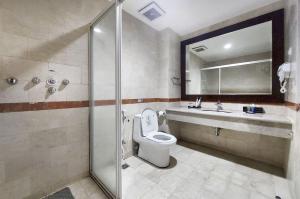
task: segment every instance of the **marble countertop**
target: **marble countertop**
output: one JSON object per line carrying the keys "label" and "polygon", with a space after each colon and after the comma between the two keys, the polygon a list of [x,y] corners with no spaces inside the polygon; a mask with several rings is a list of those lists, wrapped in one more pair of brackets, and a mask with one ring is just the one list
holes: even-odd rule
{"label": "marble countertop", "polygon": [[[205,115],[209,116],[224,117],[242,119],[252,120],[259,121],[276,123],[287,124],[292,124],[291,120],[284,115],[268,114],[269,113],[259,114],[250,114],[240,111],[236,111],[228,110],[228,112],[220,112],[208,111],[204,111],[200,109],[192,109],[194,108],[189,109],[188,107],[184,106],[179,106],[177,107],[169,107],[166,109],[167,113],[170,112],[176,112],[187,113]],[[202,109],[210,109],[208,108],[202,107],[204,108]]]}

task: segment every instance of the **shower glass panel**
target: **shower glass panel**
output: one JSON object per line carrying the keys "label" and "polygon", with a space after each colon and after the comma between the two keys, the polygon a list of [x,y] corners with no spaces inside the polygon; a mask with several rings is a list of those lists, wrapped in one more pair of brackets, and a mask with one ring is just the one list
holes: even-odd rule
{"label": "shower glass panel", "polygon": [[120,130],[120,72],[120,53],[121,17],[120,6],[117,2],[109,8],[90,28],[90,69],[91,87],[90,110],[91,114],[90,121],[90,132],[91,136],[90,143],[90,161],[91,159],[90,170],[92,176],[97,182],[111,198],[119,198],[120,192],[120,152],[120,140],[119,136]]}

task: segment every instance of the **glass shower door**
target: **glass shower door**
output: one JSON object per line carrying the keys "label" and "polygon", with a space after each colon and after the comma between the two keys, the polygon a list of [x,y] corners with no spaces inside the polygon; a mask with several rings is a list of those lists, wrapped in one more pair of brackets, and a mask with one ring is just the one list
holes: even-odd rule
{"label": "glass shower door", "polygon": [[120,83],[120,55],[121,43],[120,39],[121,31],[121,8],[119,4],[115,3],[90,27],[90,67],[91,89],[90,110],[91,114],[90,121],[90,133],[91,137],[90,142],[90,171],[92,176],[108,195],[112,198],[120,198],[121,192],[120,165],[120,159],[121,155],[120,150],[121,145],[120,132],[120,108],[121,104]]}

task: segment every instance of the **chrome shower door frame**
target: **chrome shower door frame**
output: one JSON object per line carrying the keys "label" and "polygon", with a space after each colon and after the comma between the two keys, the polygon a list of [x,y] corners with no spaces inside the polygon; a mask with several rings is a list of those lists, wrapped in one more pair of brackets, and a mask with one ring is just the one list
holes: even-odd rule
{"label": "chrome shower door frame", "polygon": [[[122,43],[122,0],[115,0],[115,2],[102,13],[100,13],[93,22],[91,22],[89,30],[89,64],[88,62],[89,68],[89,128],[90,135],[89,142],[89,170],[91,178],[96,182],[106,195],[108,197],[112,199],[122,199],[122,188],[121,165],[122,158],[121,141],[121,108],[122,104],[121,91],[121,75]],[[117,186],[116,194],[113,194],[99,178],[95,174],[92,167],[93,163],[93,155],[95,152],[93,148],[93,144],[94,136],[93,138],[94,128],[94,123],[93,119],[95,103],[94,104],[94,99],[93,70],[94,70],[92,62],[93,54],[93,31],[94,25],[98,23],[112,9],[115,9],[115,66],[115,85],[116,119],[115,123],[116,125],[116,164],[117,162],[116,171],[116,188]]]}

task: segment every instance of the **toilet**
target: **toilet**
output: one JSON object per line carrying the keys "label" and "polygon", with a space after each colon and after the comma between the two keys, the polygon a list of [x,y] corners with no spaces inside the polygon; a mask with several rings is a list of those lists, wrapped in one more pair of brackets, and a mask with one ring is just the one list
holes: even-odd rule
{"label": "toilet", "polygon": [[162,132],[158,132],[158,120],[157,113],[151,109],[145,109],[141,114],[135,115],[134,122],[133,136],[133,140],[139,144],[138,155],[141,158],[159,167],[165,167],[169,166],[170,160],[170,147],[176,144],[177,139],[172,135]]}

